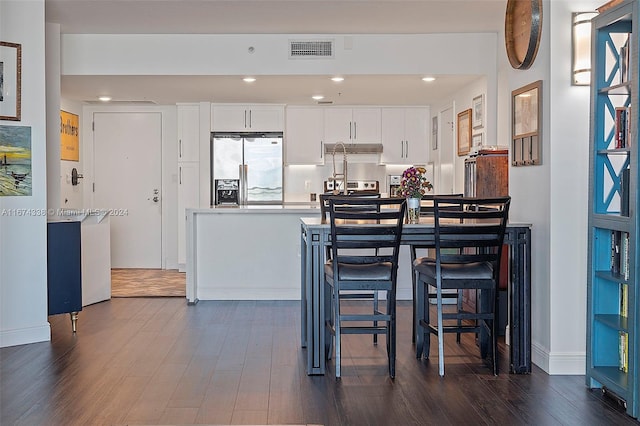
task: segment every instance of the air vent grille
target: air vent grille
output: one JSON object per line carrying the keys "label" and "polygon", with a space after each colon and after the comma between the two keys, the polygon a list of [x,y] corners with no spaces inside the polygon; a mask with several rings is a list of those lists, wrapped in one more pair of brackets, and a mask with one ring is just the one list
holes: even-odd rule
{"label": "air vent grille", "polygon": [[333,51],[333,40],[291,40],[289,43],[289,58],[332,58],[334,54]]}

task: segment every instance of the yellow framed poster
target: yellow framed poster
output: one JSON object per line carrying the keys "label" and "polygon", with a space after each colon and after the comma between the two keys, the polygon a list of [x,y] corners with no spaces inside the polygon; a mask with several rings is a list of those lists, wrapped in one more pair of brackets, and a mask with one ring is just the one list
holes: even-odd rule
{"label": "yellow framed poster", "polygon": [[79,161],[79,116],[62,110],[61,109],[60,113],[60,156],[61,160],[75,161]]}

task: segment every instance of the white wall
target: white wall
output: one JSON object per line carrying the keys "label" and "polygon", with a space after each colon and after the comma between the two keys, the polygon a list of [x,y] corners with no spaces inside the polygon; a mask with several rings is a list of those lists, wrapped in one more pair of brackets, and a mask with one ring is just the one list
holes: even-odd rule
{"label": "white wall", "polygon": [[[483,128],[476,129],[472,129],[472,134],[483,133],[484,137],[484,145],[508,145],[507,141],[502,141],[498,142],[496,139],[496,117],[495,108],[488,107],[488,105],[496,106],[496,94],[495,90],[491,91],[487,83],[487,79],[484,75],[473,82],[462,88],[451,96],[432,106],[431,112],[434,117],[448,107],[453,106],[454,123],[457,118],[457,114],[472,107],[473,98],[484,93],[485,99],[485,111],[484,124]],[[444,146],[439,141],[437,150],[433,151],[434,160],[437,168],[437,160],[443,150],[453,150],[454,154],[454,186],[453,193],[464,193],[464,168],[465,160],[469,155],[461,156],[457,156],[457,126],[454,125],[454,147]],[[442,127],[445,124],[440,123]]]}
{"label": "white wall", "polygon": [[537,80],[543,80],[542,161],[540,166],[510,167],[510,191],[512,198],[511,218],[515,221],[532,223],[532,361],[551,374],[585,374],[586,281],[586,227],[588,175],[589,88],[571,86],[571,12],[590,11],[601,5],[602,1],[544,0],[543,5],[543,23],[542,42],[534,65],[527,71],[514,70],[510,67],[505,54],[499,55],[498,88],[498,140],[510,141],[511,135],[511,91]]}
{"label": "white wall", "polygon": [[549,83],[550,93],[550,134],[549,147],[551,159],[551,183],[550,201],[551,207],[550,248],[549,252],[551,283],[550,293],[549,374],[585,374],[586,324],[587,237],[589,137],[589,109],[590,87],[571,86],[571,25],[571,12],[593,11],[604,2],[591,0],[550,2],[550,29],[553,39],[550,51],[551,70]]}
{"label": "white wall", "polygon": [[[20,122],[0,121],[1,125],[31,126],[32,158],[32,196],[0,197],[0,295],[0,347],[50,340],[50,329],[47,319],[47,281],[46,214],[47,205],[46,170],[45,51],[44,0],[21,1],[17,0],[3,0],[0,4],[0,40],[22,44],[22,117]],[[31,213],[21,216],[15,215],[16,209],[28,209]]]}
{"label": "white wall", "polygon": [[[496,33],[471,33],[466,34],[382,35],[331,35],[336,41],[335,56],[333,60],[324,61],[320,60],[288,59],[288,41],[298,37],[327,39],[326,35],[251,34],[223,35],[189,34],[181,35],[159,34],[151,35],[65,34],[62,38],[62,75],[259,75],[360,74],[472,74],[495,76],[495,47]],[[247,53],[248,45],[255,47],[254,54]],[[351,47],[345,48],[344,39],[350,40]]]}

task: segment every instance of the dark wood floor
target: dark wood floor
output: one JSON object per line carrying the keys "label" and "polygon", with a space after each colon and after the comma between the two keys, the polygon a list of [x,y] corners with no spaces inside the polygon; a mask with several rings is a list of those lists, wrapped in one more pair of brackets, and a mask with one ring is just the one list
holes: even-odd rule
{"label": "dark wood floor", "polygon": [[388,379],[384,343],[373,347],[368,336],[346,336],[343,346],[343,378],[338,382],[333,376],[333,363],[327,376],[305,375],[305,352],[300,346],[300,309],[298,301],[201,302],[189,307],[183,298],[118,298],[86,307],[80,314],[77,335],[71,333],[68,315],[51,316],[52,341],[0,349],[0,425],[246,424],[401,425],[638,425],[611,401],[586,388],[583,376],[549,376],[536,367],[531,375],[511,375],[504,372],[495,377],[481,363],[472,336],[464,335],[462,345],[455,345],[453,334],[446,350],[446,378],[438,377],[436,355],[431,362],[415,360],[410,337],[410,303],[399,303],[398,358],[396,380]]}

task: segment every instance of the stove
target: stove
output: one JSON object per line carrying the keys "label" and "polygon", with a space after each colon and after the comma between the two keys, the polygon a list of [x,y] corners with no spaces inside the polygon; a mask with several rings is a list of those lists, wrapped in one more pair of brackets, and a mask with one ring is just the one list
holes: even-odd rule
{"label": "stove", "polygon": [[[379,182],[374,180],[357,180],[351,181],[351,180],[347,182],[347,193],[351,194],[355,192],[364,192],[379,193]],[[341,181],[333,182],[335,181],[324,181],[324,192],[332,192],[336,187],[336,182],[341,193],[343,188]]]}

